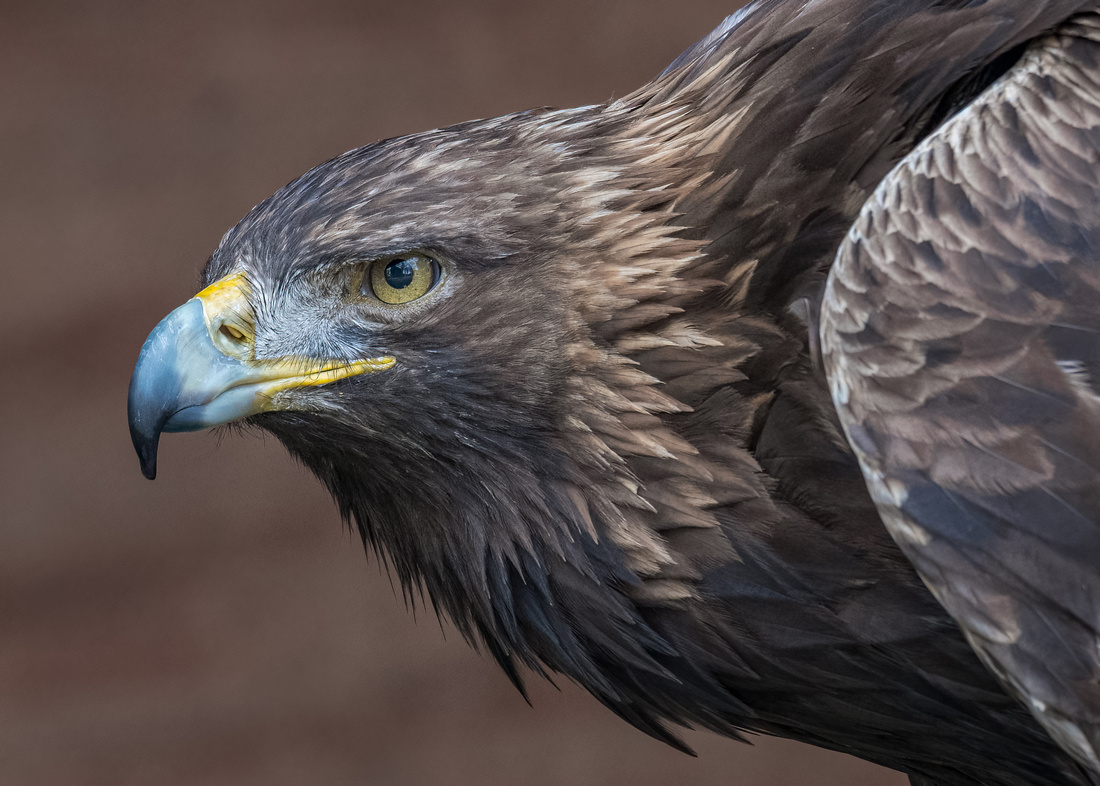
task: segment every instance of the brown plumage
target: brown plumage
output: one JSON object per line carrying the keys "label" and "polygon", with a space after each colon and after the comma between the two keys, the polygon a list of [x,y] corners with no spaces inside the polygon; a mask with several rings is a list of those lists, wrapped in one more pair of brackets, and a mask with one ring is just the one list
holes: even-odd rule
{"label": "brown plumage", "polygon": [[[422,592],[520,683],[518,666],[566,674],[639,729],[678,745],[667,723],[702,725],[733,737],[746,730],[791,737],[867,758],[935,784],[1081,784],[1095,781],[989,673],[883,525],[837,415],[817,352],[817,315],[830,263],[868,197],[904,156],[951,147],[944,122],[1016,62],[1027,43],[1091,4],[1085,2],[764,0],[728,20],[653,82],[621,100],[573,110],[539,110],[376,143],[323,164],[260,204],[226,236],[207,266],[205,281],[247,280],[247,303],[235,312],[245,364],[393,357],[389,370],[280,391],[247,421],[274,433],[327,484],[348,519],[392,565],[408,593]],[[222,421],[175,423],[188,379],[172,376],[170,396],[135,372],[130,425],[148,471],[159,431]],[[829,370],[863,338],[886,298],[853,286],[842,292],[834,276],[825,335]],[[427,295],[397,308],[369,295],[365,264],[411,256],[435,260],[440,272]],[[1078,155],[1096,172],[1094,115],[1070,108]],[[879,228],[875,205],[909,198],[895,171],[857,226]],[[1085,400],[1093,354],[1065,373],[1060,394]],[[980,492],[1022,488],[1046,468],[1024,464],[1017,483],[973,477]],[[849,431],[890,403],[854,401],[840,412]],[[1094,272],[1085,271],[1065,314],[1090,310]],[[938,203],[940,227],[965,222],[964,199]],[[1046,336],[1038,309],[1017,341]],[[910,327],[945,315],[918,301]],[[963,609],[931,581],[940,598],[974,636]],[[1091,404],[1080,404],[1080,419],[1095,428]],[[878,459],[854,437],[866,468]],[[987,424],[996,446],[1006,423]],[[1097,245],[1087,229],[1083,249],[1094,257]],[[956,376],[989,373],[976,364]]]}
{"label": "brown plumage", "polygon": [[1032,47],[1017,67],[906,159],[875,191],[841,249],[824,302],[824,348],[834,399],[887,527],[994,672],[1020,696],[1061,746],[1100,773],[1100,387],[1100,23],[1100,16],[1085,15]]}

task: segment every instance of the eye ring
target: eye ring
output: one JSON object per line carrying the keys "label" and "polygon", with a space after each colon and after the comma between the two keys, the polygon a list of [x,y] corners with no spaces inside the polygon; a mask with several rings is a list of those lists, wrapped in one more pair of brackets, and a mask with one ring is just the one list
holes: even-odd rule
{"label": "eye ring", "polygon": [[422,253],[411,253],[375,260],[369,264],[359,284],[359,295],[364,296],[371,296],[388,305],[400,305],[414,301],[429,293],[438,283],[441,277],[441,267],[436,260]]}

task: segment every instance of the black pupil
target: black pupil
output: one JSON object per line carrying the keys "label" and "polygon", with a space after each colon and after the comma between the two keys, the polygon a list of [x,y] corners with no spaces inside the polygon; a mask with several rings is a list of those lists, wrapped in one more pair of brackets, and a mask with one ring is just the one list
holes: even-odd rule
{"label": "black pupil", "polygon": [[414,260],[404,259],[398,259],[389,263],[384,270],[384,277],[386,282],[391,288],[399,290],[408,287],[413,281],[418,268],[417,264]]}

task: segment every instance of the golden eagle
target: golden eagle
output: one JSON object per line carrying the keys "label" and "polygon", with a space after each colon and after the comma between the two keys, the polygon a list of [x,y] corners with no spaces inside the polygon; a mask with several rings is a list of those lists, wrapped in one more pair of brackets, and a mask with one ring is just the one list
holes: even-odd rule
{"label": "golden eagle", "polygon": [[598,106],[525,112],[371,144],[320,165],[260,204],[227,234],[204,270],[205,289],[166,318],[145,342],[130,386],[130,428],[146,476],[154,477],[158,435],[241,420],[273,433],[329,487],[345,518],[392,564],[408,592],[421,591],[472,640],[486,647],[520,689],[520,667],[569,675],[625,720],[676,746],[669,723],[787,736],[895,767],[922,784],[1086,784],[1100,780],[1100,258],[1100,18],[1081,0],[762,0],[730,18],[639,91]]}

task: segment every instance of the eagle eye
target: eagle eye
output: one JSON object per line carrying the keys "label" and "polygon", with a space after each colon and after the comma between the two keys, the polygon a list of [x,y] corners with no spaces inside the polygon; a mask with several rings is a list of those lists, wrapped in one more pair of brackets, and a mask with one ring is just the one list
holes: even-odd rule
{"label": "eagle eye", "polygon": [[437,261],[422,254],[410,254],[402,256],[377,260],[369,264],[369,273],[361,279],[360,294],[366,296],[372,295],[385,304],[397,305],[410,302],[423,296],[433,289],[440,279],[440,266]]}

